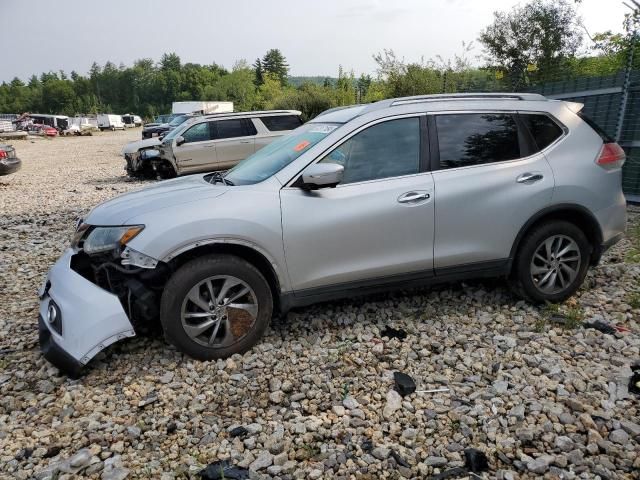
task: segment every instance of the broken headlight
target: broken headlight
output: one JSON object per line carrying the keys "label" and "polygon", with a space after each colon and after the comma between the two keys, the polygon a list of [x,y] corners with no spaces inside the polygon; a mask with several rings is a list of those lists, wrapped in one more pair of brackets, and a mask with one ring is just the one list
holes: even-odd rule
{"label": "broken headlight", "polygon": [[144,225],[135,225],[131,226],[107,227],[94,227],[86,237],[83,242],[83,249],[88,254],[95,254],[114,250],[123,247],[144,229]]}

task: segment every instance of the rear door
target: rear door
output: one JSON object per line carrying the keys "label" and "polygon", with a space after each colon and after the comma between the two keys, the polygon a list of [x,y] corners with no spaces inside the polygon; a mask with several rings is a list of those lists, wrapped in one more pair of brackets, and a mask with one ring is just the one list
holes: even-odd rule
{"label": "rear door", "polygon": [[433,115],[429,119],[431,138],[432,165],[435,190],[435,221],[434,266],[436,275],[454,272],[458,270],[483,270],[505,266],[519,229],[536,213],[551,203],[554,186],[553,173],[544,155],[538,152],[529,134],[515,112],[452,112]]}
{"label": "rear door", "polygon": [[230,168],[249,156],[255,152],[255,138],[256,131],[249,119],[235,118],[234,119],[218,120],[214,122],[214,134],[217,158],[216,168],[221,169]]}
{"label": "rear door", "polygon": [[180,174],[205,170],[214,170],[216,163],[216,143],[212,137],[212,122],[202,122],[193,125],[180,135],[184,138],[184,143],[178,147],[174,139],[172,148],[174,157]]}

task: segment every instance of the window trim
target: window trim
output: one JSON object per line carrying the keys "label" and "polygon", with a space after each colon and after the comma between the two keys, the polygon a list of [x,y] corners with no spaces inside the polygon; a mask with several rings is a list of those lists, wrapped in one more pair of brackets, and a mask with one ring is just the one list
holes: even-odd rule
{"label": "window trim", "polygon": [[[209,123],[208,127],[209,133],[209,137],[213,136],[212,135],[211,127],[210,122],[199,122],[187,126],[182,133],[181,133],[177,136],[183,136],[181,137],[185,138],[184,135],[186,133],[193,128],[194,128],[204,123]],[[210,138],[206,140],[202,140],[195,142],[189,142],[185,140],[185,142],[181,145],[179,146],[186,145],[201,144],[201,143],[214,141],[212,140],[214,139]],[[175,136],[173,140],[175,141]]]}
{"label": "window trim", "polygon": [[419,122],[419,137],[420,141],[419,150],[419,155],[418,172],[410,174],[398,176],[373,179],[345,184],[339,184],[334,188],[349,187],[369,183],[419,175],[430,173],[429,148],[429,133],[426,120],[427,112],[417,112],[412,113],[400,114],[378,118],[360,126],[346,135],[336,142],[326,148],[304,166],[286,182],[282,189],[295,189],[299,191],[300,187],[294,186],[301,177],[303,171],[310,167],[311,165],[319,163],[328,153],[339,147],[356,135],[368,128],[384,122],[407,118],[418,118]]}
{"label": "window trim", "polygon": [[[429,140],[431,152],[431,168],[434,173],[440,171],[454,171],[463,169],[488,166],[522,161],[530,158],[541,152],[533,152],[533,146],[530,142],[532,135],[524,126],[518,115],[518,111],[512,110],[494,110],[484,109],[482,110],[457,110],[429,112],[428,118],[431,136]],[[525,151],[527,155],[514,159],[456,167],[450,168],[441,168],[439,150],[439,144],[436,120],[436,116],[445,115],[453,115],[455,114],[474,114],[478,115],[487,114],[496,114],[511,115],[516,125],[518,138],[518,142],[521,152]]]}
{"label": "window trim", "polygon": [[[517,113],[519,118],[521,115],[541,115],[546,116],[550,119],[562,130],[562,134],[553,142],[542,149],[538,150],[534,153],[532,155],[539,153],[543,153],[554,146],[566,137],[569,133],[569,129],[553,115],[551,113],[543,111],[525,111],[519,110]],[[535,147],[534,150],[537,148],[537,143],[532,133],[527,126],[523,119],[520,118],[522,124],[522,128],[526,131],[531,140],[533,146]]]}

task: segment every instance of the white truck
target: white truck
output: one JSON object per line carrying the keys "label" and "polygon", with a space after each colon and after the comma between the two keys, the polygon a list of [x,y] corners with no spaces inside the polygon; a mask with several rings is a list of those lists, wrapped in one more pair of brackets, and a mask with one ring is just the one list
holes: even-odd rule
{"label": "white truck", "polygon": [[101,131],[108,130],[125,129],[125,125],[120,115],[110,114],[98,114],[97,119],[98,127]]}
{"label": "white truck", "polygon": [[195,112],[203,114],[226,113],[232,113],[234,107],[233,102],[219,101],[186,101],[184,102],[173,102],[172,107],[172,113],[176,114],[195,113]]}

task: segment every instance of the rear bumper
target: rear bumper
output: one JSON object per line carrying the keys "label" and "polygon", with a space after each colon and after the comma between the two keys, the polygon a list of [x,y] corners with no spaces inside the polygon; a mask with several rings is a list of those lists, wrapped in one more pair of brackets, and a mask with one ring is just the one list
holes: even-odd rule
{"label": "rear bumper", "polygon": [[21,160],[18,158],[7,158],[0,161],[0,176],[7,175],[11,174],[17,171],[21,168]]}
{"label": "rear bumper", "polygon": [[[116,341],[129,337],[135,336],[135,332],[117,296],[99,287],[81,276],[70,268],[70,262],[74,253],[72,249],[68,249],[50,270],[44,286],[39,293],[40,301],[39,324],[41,349],[46,359],[62,370],[74,375],[99,352]],[[49,309],[51,302],[55,304],[59,311],[58,328],[46,321],[50,318]]]}

